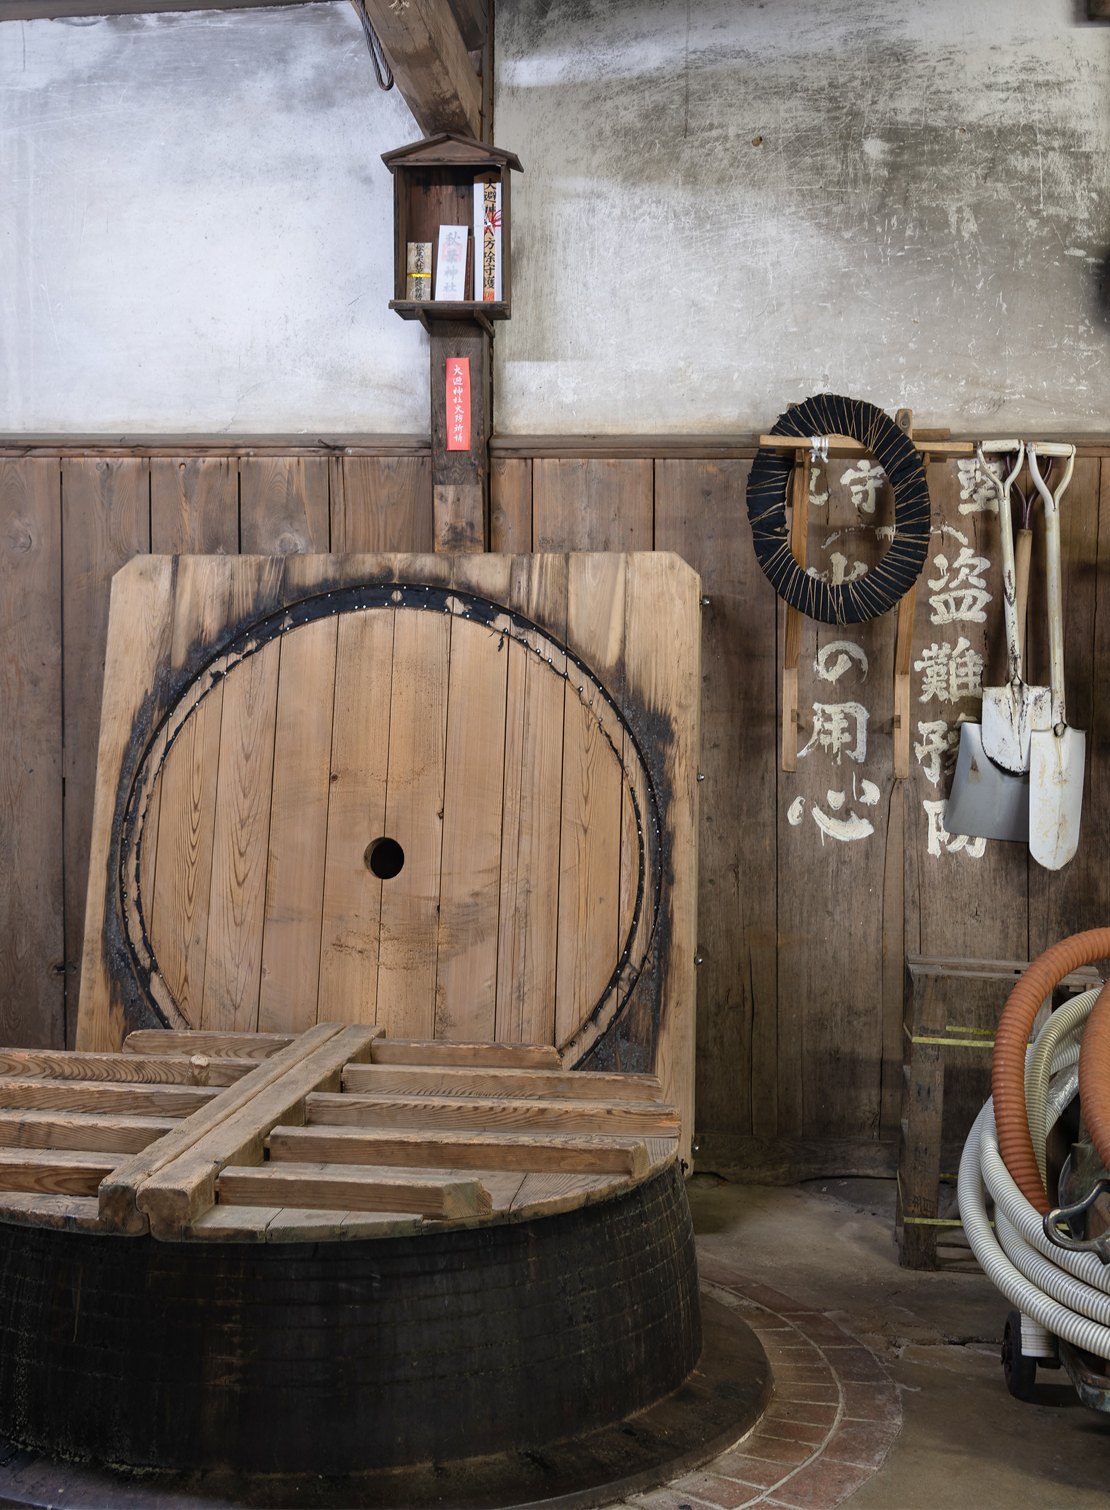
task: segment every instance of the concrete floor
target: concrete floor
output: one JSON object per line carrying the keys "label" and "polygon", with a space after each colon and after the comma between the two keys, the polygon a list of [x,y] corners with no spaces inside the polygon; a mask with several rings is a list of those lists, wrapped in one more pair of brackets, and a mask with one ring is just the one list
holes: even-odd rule
{"label": "concrete floor", "polygon": [[1110,1507],[1110,1416],[1083,1408],[1063,1372],[1040,1372],[1034,1401],[1018,1403],[1006,1391],[998,1351],[1008,1305],[966,1254],[946,1249],[947,1266],[934,1274],[900,1269],[893,1232],[895,1191],[893,1180],[827,1180],[786,1188],[734,1185],[705,1174],[693,1176],[688,1188],[700,1252],[832,1316],[876,1352],[901,1390],[905,1427],[880,1470],[842,1504],[854,1510],[1092,1510]]}

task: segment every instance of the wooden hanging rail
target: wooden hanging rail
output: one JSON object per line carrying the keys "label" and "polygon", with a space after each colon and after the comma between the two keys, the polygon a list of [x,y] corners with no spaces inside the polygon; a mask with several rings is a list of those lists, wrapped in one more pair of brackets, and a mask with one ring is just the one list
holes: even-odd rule
{"label": "wooden hanging rail", "polygon": [[[970,457],[975,455],[975,443],[970,441],[932,440],[919,439],[913,442],[918,451],[937,459],[957,457]],[[758,441],[760,449],[772,449],[785,455],[801,451],[810,451],[813,437],[794,437],[764,434],[759,436]],[[834,435],[826,437],[815,437],[819,441],[828,440],[828,457],[833,458],[859,457],[871,454],[863,444],[848,437]]]}

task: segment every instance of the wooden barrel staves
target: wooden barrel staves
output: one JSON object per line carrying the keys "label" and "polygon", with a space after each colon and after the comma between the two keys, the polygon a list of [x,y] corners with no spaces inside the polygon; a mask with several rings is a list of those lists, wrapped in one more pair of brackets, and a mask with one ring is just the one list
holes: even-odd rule
{"label": "wooden barrel staves", "polygon": [[534,1450],[641,1409],[680,1385],[697,1363],[701,1342],[694,1240],[681,1175],[673,1163],[664,1173],[616,1200],[531,1222],[367,1242],[171,1244],[0,1224],[0,1433],[17,1443],[66,1457],[152,1468],[327,1475],[513,1450]]}
{"label": "wooden barrel staves", "polygon": [[341,1476],[544,1449],[670,1402],[702,1354],[695,1248],[683,1181],[691,1134],[696,875],[696,748],[700,635],[698,578],[676,556],[139,558],[114,580],[76,1051],[0,1050],[0,1435],[57,1456],[159,1471]]}

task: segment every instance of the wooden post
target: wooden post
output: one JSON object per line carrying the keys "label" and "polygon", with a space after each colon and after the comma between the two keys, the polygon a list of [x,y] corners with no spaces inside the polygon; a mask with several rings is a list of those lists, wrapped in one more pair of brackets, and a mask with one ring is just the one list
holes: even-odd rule
{"label": "wooden post", "polygon": [[[798,695],[798,674],[802,613],[797,608],[787,607],[783,668],[782,729],[782,767],[784,771],[797,771]],[[800,566],[805,567],[809,518],[810,460],[808,452],[800,451],[795,465],[793,477],[793,514],[791,526],[791,551]]]}
{"label": "wooden post", "polygon": [[[425,321],[430,337],[431,430],[435,552],[475,553],[488,549],[488,530],[491,333],[468,321],[443,321],[429,318]],[[447,362],[452,357],[464,358],[469,362],[470,406],[470,450],[448,450],[447,417]]]}
{"label": "wooden post", "polygon": [[[916,582],[903,597],[898,606],[895,664],[893,752],[893,770],[896,779],[908,778],[910,770],[910,677],[916,592]],[[913,439],[912,410],[902,409],[897,412],[896,422],[909,439]]]}
{"label": "wooden post", "polygon": [[944,1048],[920,1040],[932,1035],[943,1036],[946,1020],[947,980],[935,974],[912,968],[907,993],[905,1083],[898,1177],[900,1210],[903,1224],[901,1265],[911,1269],[930,1270],[935,1269],[937,1228],[939,1185],[944,1088]]}

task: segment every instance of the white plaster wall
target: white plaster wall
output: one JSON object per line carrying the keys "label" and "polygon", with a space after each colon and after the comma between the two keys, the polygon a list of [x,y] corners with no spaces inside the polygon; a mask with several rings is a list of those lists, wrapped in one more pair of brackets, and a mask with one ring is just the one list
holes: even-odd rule
{"label": "white plaster wall", "polygon": [[1105,285],[1110,237],[1110,27],[1086,24],[1084,0],[499,0],[496,142],[519,152],[526,172],[513,182],[513,320],[496,337],[497,428],[503,432],[752,430],[767,426],[789,403],[823,389],[914,408],[915,423],[975,431],[1110,430],[1110,290]]}
{"label": "white plaster wall", "polygon": [[0,24],[0,432],[428,432],[427,340],[419,326],[402,322],[387,308],[392,282],[392,182],[379,153],[421,137],[399,92],[380,93],[353,9],[341,0],[334,5]]}

